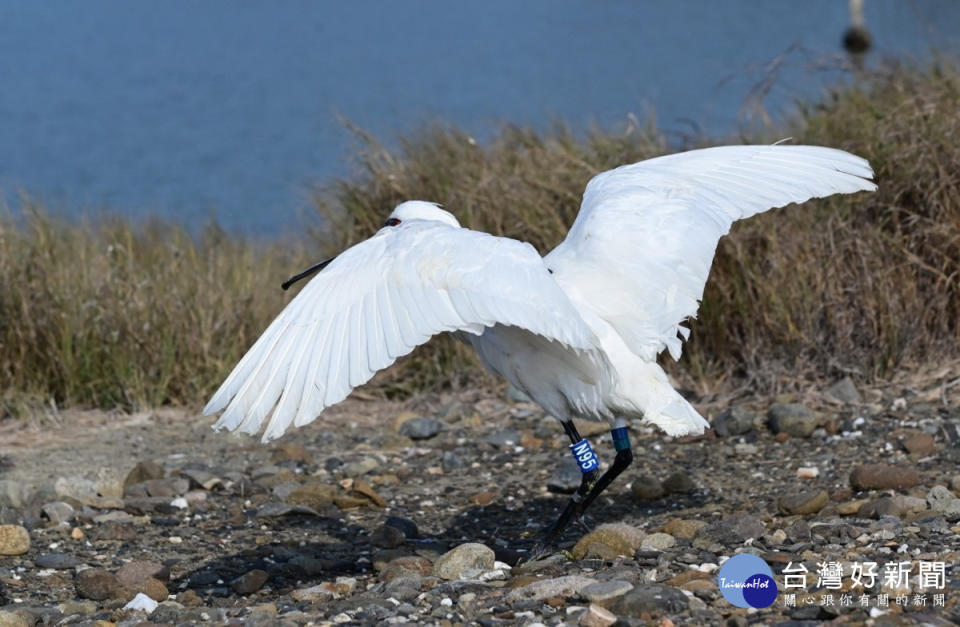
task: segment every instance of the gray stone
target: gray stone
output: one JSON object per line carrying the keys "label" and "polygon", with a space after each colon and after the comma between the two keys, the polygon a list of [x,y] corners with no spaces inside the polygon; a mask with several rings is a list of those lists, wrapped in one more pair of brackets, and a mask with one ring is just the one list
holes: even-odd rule
{"label": "gray stone", "polygon": [[18,611],[14,611],[0,610],[0,627],[33,627],[34,621],[27,618],[28,614],[22,610]]}
{"label": "gray stone", "polygon": [[830,386],[826,391],[827,394],[835,399],[848,404],[858,404],[862,402],[861,396],[856,386],[850,377],[847,376]]}
{"label": "gray stone", "polygon": [[467,462],[462,459],[459,455],[452,451],[444,451],[441,461],[441,466],[444,472],[447,473],[467,467]]}
{"label": "gray stone", "polygon": [[879,518],[887,516],[899,517],[904,512],[891,497],[885,496],[873,500],[862,505],[858,510],[857,515],[864,518]]}
{"label": "gray stone", "polygon": [[641,546],[642,549],[664,550],[671,548],[676,545],[676,540],[672,535],[662,532],[658,532],[646,536],[642,541]]}
{"label": "gray stone", "polygon": [[537,601],[553,597],[571,597],[581,594],[585,587],[598,583],[596,579],[580,575],[568,575],[560,577],[534,582],[511,591],[507,596],[507,602],[513,604],[526,601]]}
{"label": "gray stone", "polygon": [[124,564],[116,571],[116,576],[121,585],[131,587],[135,587],[144,581],[149,578],[154,578],[160,581],[168,581],[170,574],[169,568],[158,562],[146,560],[136,560]]}
{"label": "gray stone", "polygon": [[67,569],[72,568],[82,563],[82,562],[73,556],[63,553],[53,553],[40,556],[34,559],[34,564],[37,568],[50,569]]}
{"label": "gray stone", "polygon": [[438,434],[443,427],[443,423],[433,418],[421,417],[408,419],[403,423],[400,430],[400,434],[408,437],[414,440],[424,440],[432,438]]}
{"label": "gray stone", "polygon": [[467,543],[454,548],[438,558],[434,566],[434,575],[443,579],[451,580],[474,577],[485,571],[493,569],[495,558],[494,551],[482,544],[476,543]]}
{"label": "gray stone", "polygon": [[339,470],[347,476],[352,477],[362,476],[380,467],[381,463],[378,459],[371,457],[367,457],[357,461],[351,462],[344,465]]}
{"label": "gray stone", "polygon": [[771,430],[775,433],[785,433],[793,437],[806,438],[812,434],[819,424],[819,419],[813,411],[803,405],[794,403],[778,403],[771,406],[768,411],[768,419]]}
{"label": "gray stone", "polygon": [[123,483],[123,488],[125,489],[135,484],[143,482],[150,479],[160,479],[164,477],[164,470],[161,465],[153,461],[147,460],[136,463],[134,467],[127,475]]}
{"label": "gray stone", "polygon": [[652,584],[633,588],[609,608],[618,616],[641,617],[645,614],[653,616],[667,614],[675,614],[685,611],[689,606],[689,602],[686,596],[681,590],[668,586],[656,584]]}
{"label": "gray stone", "polygon": [[634,499],[639,501],[654,500],[661,498],[665,493],[664,487],[660,481],[654,477],[642,475],[635,478],[632,483],[631,489],[631,493]]}
{"label": "gray stone", "polygon": [[54,483],[54,487],[57,497],[62,498],[69,497],[77,500],[83,503],[88,503],[93,501],[98,498],[96,484],[91,480],[81,477],[71,476],[73,477],[58,477]]}
{"label": "gray stone", "polygon": [[85,616],[93,613],[97,611],[97,605],[94,601],[86,600],[71,600],[61,603],[57,608],[65,615],[81,615]]}
{"label": "gray stone", "polygon": [[580,486],[582,478],[582,472],[574,459],[569,456],[564,456],[557,463],[553,472],[547,480],[547,489],[553,492],[567,494],[573,493]]}
{"label": "gray stone", "polygon": [[580,596],[591,602],[606,605],[612,600],[622,596],[634,588],[633,584],[627,581],[619,579],[613,579],[613,580],[598,582],[587,585],[580,590]]}
{"label": "gray stone", "polygon": [[954,521],[960,519],[960,498],[956,498],[949,489],[941,485],[937,485],[932,488],[927,496],[927,500],[932,510],[943,515],[947,520]]}
{"label": "gray stone", "polygon": [[711,424],[711,425],[719,437],[727,437],[744,434],[752,430],[757,420],[756,414],[740,404],[726,410],[716,417]]}
{"label": "gray stone", "polygon": [[68,523],[74,519],[76,512],[72,505],[62,501],[55,501],[43,505],[42,512],[45,517],[53,523],[58,524]]}
{"label": "gray stone", "polygon": [[699,529],[693,540],[694,548],[707,549],[715,544],[730,546],[740,544],[751,538],[759,538],[766,533],[763,523],[756,518],[747,514],[736,514],[728,518],[712,523]]}
{"label": "gray stone", "polygon": [[0,479],[0,506],[7,506],[17,508],[22,508],[30,504],[35,491],[32,486],[22,482],[8,479]]}
{"label": "gray stone", "polygon": [[522,435],[515,430],[508,429],[506,430],[498,431],[482,439],[482,441],[493,445],[499,448],[519,445]]}

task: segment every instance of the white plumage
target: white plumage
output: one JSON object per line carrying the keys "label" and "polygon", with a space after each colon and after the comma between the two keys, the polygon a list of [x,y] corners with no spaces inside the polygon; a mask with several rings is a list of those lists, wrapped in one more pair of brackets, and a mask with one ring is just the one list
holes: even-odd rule
{"label": "white plumage", "polygon": [[401,356],[440,332],[455,332],[475,347],[484,363],[562,421],[576,415],[595,420],[638,415],[672,435],[701,432],[708,424],[670,385],[655,356],[665,349],[676,359],[689,332],[681,323],[696,314],[719,238],[726,234],[734,221],[775,207],[833,194],[876,189],[866,160],[839,150],[821,147],[772,145],[715,147],[657,158],[599,174],[587,184],[580,212],[564,241],[542,259],[531,245],[462,228],[451,214],[428,202],[412,201],[398,205],[384,229],[338,256],[296,296],[241,360],[204,409],[207,415],[226,408],[215,427],[258,433],[266,423],[264,442],[280,436],[292,425],[302,427]]}

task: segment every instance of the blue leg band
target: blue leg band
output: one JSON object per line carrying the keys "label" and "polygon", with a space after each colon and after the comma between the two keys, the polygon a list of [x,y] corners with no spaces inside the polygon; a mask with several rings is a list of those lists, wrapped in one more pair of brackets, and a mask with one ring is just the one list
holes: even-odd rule
{"label": "blue leg band", "polygon": [[631,449],[627,427],[620,427],[611,430],[611,433],[615,450],[618,452]]}
{"label": "blue leg band", "polygon": [[569,446],[575,458],[582,473],[586,474],[598,468],[599,463],[595,454],[588,440],[584,439],[577,443]]}

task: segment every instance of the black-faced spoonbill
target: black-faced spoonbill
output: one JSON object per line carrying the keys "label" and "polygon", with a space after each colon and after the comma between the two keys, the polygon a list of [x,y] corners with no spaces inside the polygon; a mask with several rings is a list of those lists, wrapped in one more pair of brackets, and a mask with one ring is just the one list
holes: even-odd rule
{"label": "black-faced spoonbill", "polygon": [[[599,174],[588,183],[577,218],[563,242],[542,259],[532,245],[463,228],[452,214],[424,200],[398,204],[377,234],[290,280],[321,270],[285,308],[241,360],[204,409],[208,415],[226,408],[214,427],[262,434],[265,442],[281,436],[289,427],[305,425],[388,365],[440,332],[454,332],[474,347],[487,368],[508,380],[561,422],[582,473],[582,483],[556,522],[547,530],[535,554],[552,546],[571,519],[577,518],[632,461],[626,418],[641,418],[673,436],[702,433],[708,424],[671,385],[655,358],[665,349],[676,359],[689,332],[681,323],[696,314],[718,241],[738,219],[811,198],[876,189],[868,161],[837,149],[807,146],[769,145],[716,147],[660,157]],[[573,417],[609,422],[616,456],[601,476],[599,460],[572,422]]]}

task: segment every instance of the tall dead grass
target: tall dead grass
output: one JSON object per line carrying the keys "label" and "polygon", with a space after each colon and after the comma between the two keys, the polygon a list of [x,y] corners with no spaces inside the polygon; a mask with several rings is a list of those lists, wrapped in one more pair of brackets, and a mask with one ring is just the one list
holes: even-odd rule
{"label": "tall dead grass", "polygon": [[[329,250],[342,248],[374,232],[394,205],[411,197],[441,202],[467,226],[530,241],[544,254],[561,240],[576,214],[584,185],[598,171],[668,152],[667,143],[654,126],[634,123],[619,132],[594,132],[581,139],[559,126],[546,134],[509,126],[482,146],[459,129],[435,125],[402,141],[398,149],[389,151],[367,136],[356,157],[361,173],[333,183],[316,196],[318,211],[333,228],[309,241],[254,244],[211,227],[196,238],[177,225],[154,222],[139,228],[116,218],[75,224],[33,209],[21,220],[0,216],[0,397],[8,414],[29,403],[134,407],[167,404],[200,405],[289,297],[276,287],[279,281]],[[746,384],[772,391],[802,381],[851,373],[866,379],[886,378],[899,369],[958,357],[960,344],[960,79],[954,66],[940,65],[923,71],[900,67],[866,78],[860,85],[837,90],[823,103],[803,108],[795,121],[754,142],[793,136],[796,142],[837,146],[868,158],[876,169],[879,192],[806,203],[741,222],[720,245],[698,319],[676,374],[704,390]],[[376,380],[381,390],[405,392],[427,386],[457,384],[479,372],[470,352],[444,339],[421,349]]]}

